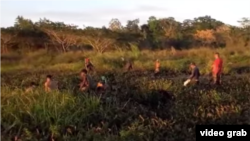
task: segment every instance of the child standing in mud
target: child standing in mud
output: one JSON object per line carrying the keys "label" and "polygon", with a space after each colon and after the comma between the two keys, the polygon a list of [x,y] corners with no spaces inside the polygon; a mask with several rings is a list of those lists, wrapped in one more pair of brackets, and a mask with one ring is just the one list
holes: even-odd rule
{"label": "child standing in mud", "polygon": [[47,92],[51,92],[53,90],[58,90],[58,81],[54,80],[52,77],[52,75],[47,75],[46,80],[44,84],[45,90]]}
{"label": "child standing in mud", "polygon": [[92,89],[94,84],[93,83],[95,82],[93,82],[91,77],[87,74],[87,70],[85,69],[83,69],[80,74],[81,79],[81,83],[79,84],[80,88],[79,87],[80,91],[84,91],[87,90]]}
{"label": "child standing in mud", "polygon": [[155,63],[155,75],[159,74],[160,70],[160,63],[158,59],[157,59]]}

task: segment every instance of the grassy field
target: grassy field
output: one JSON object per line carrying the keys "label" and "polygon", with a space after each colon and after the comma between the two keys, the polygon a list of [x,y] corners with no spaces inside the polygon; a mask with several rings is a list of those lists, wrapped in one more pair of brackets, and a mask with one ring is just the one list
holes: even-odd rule
{"label": "grassy field", "polygon": [[[1,55],[1,139],[7,141],[16,136],[23,141],[30,140],[43,140],[88,141],[105,141],[159,141],[163,140],[176,141],[191,141],[195,140],[195,124],[250,124],[250,79],[249,75],[250,57],[250,50],[242,47],[213,50],[205,48],[177,51],[173,49],[161,51],[139,51],[135,49],[131,51],[109,52],[102,54],[97,54],[93,52],[71,52],[63,54],[48,53],[42,50],[34,53],[18,54]],[[79,81],[79,72],[84,67],[84,57],[89,57],[98,71],[93,75],[94,80],[98,81],[101,75],[105,75],[108,79],[110,89],[101,95],[93,91],[89,93],[81,93],[75,88]],[[224,74],[222,87],[216,87],[209,84],[209,74],[210,66],[213,60],[213,52],[219,51],[224,61]],[[202,73],[202,80],[200,86],[183,87],[183,82],[188,75],[188,65],[190,61],[196,62]],[[52,74],[60,83],[60,92],[44,93],[43,88],[46,74]],[[134,61],[135,71],[126,74],[122,72],[122,57],[130,58]],[[161,74],[156,78],[152,77],[154,64],[155,59],[160,59],[162,68]],[[24,93],[24,88],[32,81],[38,83],[39,87],[32,93]]]}

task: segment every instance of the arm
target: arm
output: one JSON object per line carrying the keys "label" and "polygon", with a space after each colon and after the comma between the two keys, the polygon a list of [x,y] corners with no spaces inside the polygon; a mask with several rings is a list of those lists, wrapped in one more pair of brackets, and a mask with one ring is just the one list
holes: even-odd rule
{"label": "arm", "polygon": [[211,68],[212,72],[214,68],[216,63],[216,60],[215,60],[212,65]]}
{"label": "arm", "polygon": [[86,79],[84,80],[80,83],[80,88],[87,87],[89,86],[89,84],[87,80]]}
{"label": "arm", "polygon": [[79,87],[80,91],[83,91],[87,89],[88,87],[86,84],[86,82],[81,82],[80,85],[80,89]]}
{"label": "arm", "polygon": [[211,71],[213,74],[215,67],[214,63],[211,67]]}
{"label": "arm", "polygon": [[79,87],[80,90],[83,88],[84,84],[82,81],[79,85],[80,89]]}

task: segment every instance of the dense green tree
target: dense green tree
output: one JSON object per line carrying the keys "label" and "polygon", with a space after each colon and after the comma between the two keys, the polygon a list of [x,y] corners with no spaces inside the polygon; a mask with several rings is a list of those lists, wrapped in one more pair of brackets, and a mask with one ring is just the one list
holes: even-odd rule
{"label": "dense green tree", "polygon": [[108,29],[104,26],[100,28],[96,28],[89,26],[85,27],[82,29],[74,25],[69,25],[62,22],[55,22],[45,18],[43,18],[38,21],[34,22],[21,16],[17,16],[15,23],[12,27],[5,28],[1,28],[1,52],[4,53],[11,51],[33,51],[41,48],[54,51],[63,52],[69,51],[75,48],[81,48],[90,47],[94,50],[101,53],[113,49],[128,49],[131,44],[136,45],[141,48],[148,47],[155,49],[174,48],[178,49],[202,46],[213,47],[221,47],[238,44],[240,45],[249,46],[250,38],[250,22],[249,18],[243,18],[238,22],[242,25],[240,27],[228,25],[209,16],[204,16],[191,19],[187,19],[182,22],[176,21],[174,17],[158,18],[154,16],[150,16],[146,24],[139,25],[140,19],[128,20],[126,25],[124,28],[119,20],[120,19],[113,18],[109,23]]}

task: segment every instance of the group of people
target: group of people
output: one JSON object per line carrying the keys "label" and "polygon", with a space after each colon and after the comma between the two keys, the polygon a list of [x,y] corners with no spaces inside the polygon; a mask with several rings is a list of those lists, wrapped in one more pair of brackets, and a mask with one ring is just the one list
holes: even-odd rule
{"label": "group of people", "polygon": [[[93,72],[94,70],[94,66],[91,62],[89,58],[85,58],[85,68],[81,70],[80,75],[81,81],[79,85],[79,90],[82,91],[92,90],[95,89],[99,91],[103,91],[107,89],[108,85],[107,80],[105,76],[101,76],[101,80],[99,82],[95,83],[92,78],[89,74],[88,72]],[[212,68],[213,83],[216,84],[221,84],[221,77],[223,61],[220,57],[219,53],[215,53],[214,55],[215,59]],[[187,86],[190,82],[194,82],[195,84],[199,84],[200,71],[196,64],[193,62],[190,63],[191,72],[192,72],[188,79],[184,82],[184,86]],[[44,84],[44,89],[47,93],[53,90],[58,90],[58,81],[54,80],[52,76],[53,75],[47,75],[46,80]],[[160,61],[157,59],[155,63],[155,74],[159,74],[160,70]],[[133,66],[131,61],[127,61],[125,65],[125,69],[128,71],[132,70]],[[34,82],[32,82],[30,87],[25,90],[28,92],[33,90],[36,86]]]}
{"label": "group of people", "polygon": [[[92,72],[94,71],[94,67],[92,63],[91,64],[90,59],[86,58],[85,61],[85,68],[81,70],[80,74],[80,78],[81,80],[79,86],[79,90],[82,91],[87,91],[91,89],[95,89],[98,91],[102,91],[106,89],[108,85],[107,84],[107,80],[105,76],[101,76],[101,80],[96,83],[94,82],[92,78],[88,73],[88,72]],[[52,75],[47,75],[46,78],[44,85],[44,88],[45,92],[50,92],[54,90],[59,90],[58,85],[58,81],[54,79]],[[33,82],[32,81],[30,85],[26,90],[26,92],[31,92],[38,86]]]}
{"label": "group of people", "polygon": [[[221,77],[222,71],[223,61],[220,57],[219,53],[215,53],[214,55],[215,59],[212,66],[212,72],[213,84],[220,85],[221,83]],[[184,86],[187,86],[188,83],[193,82],[196,84],[199,84],[199,80],[200,74],[199,68],[197,66],[194,62],[191,62],[190,67],[192,71],[192,72],[189,78],[184,82]]]}

